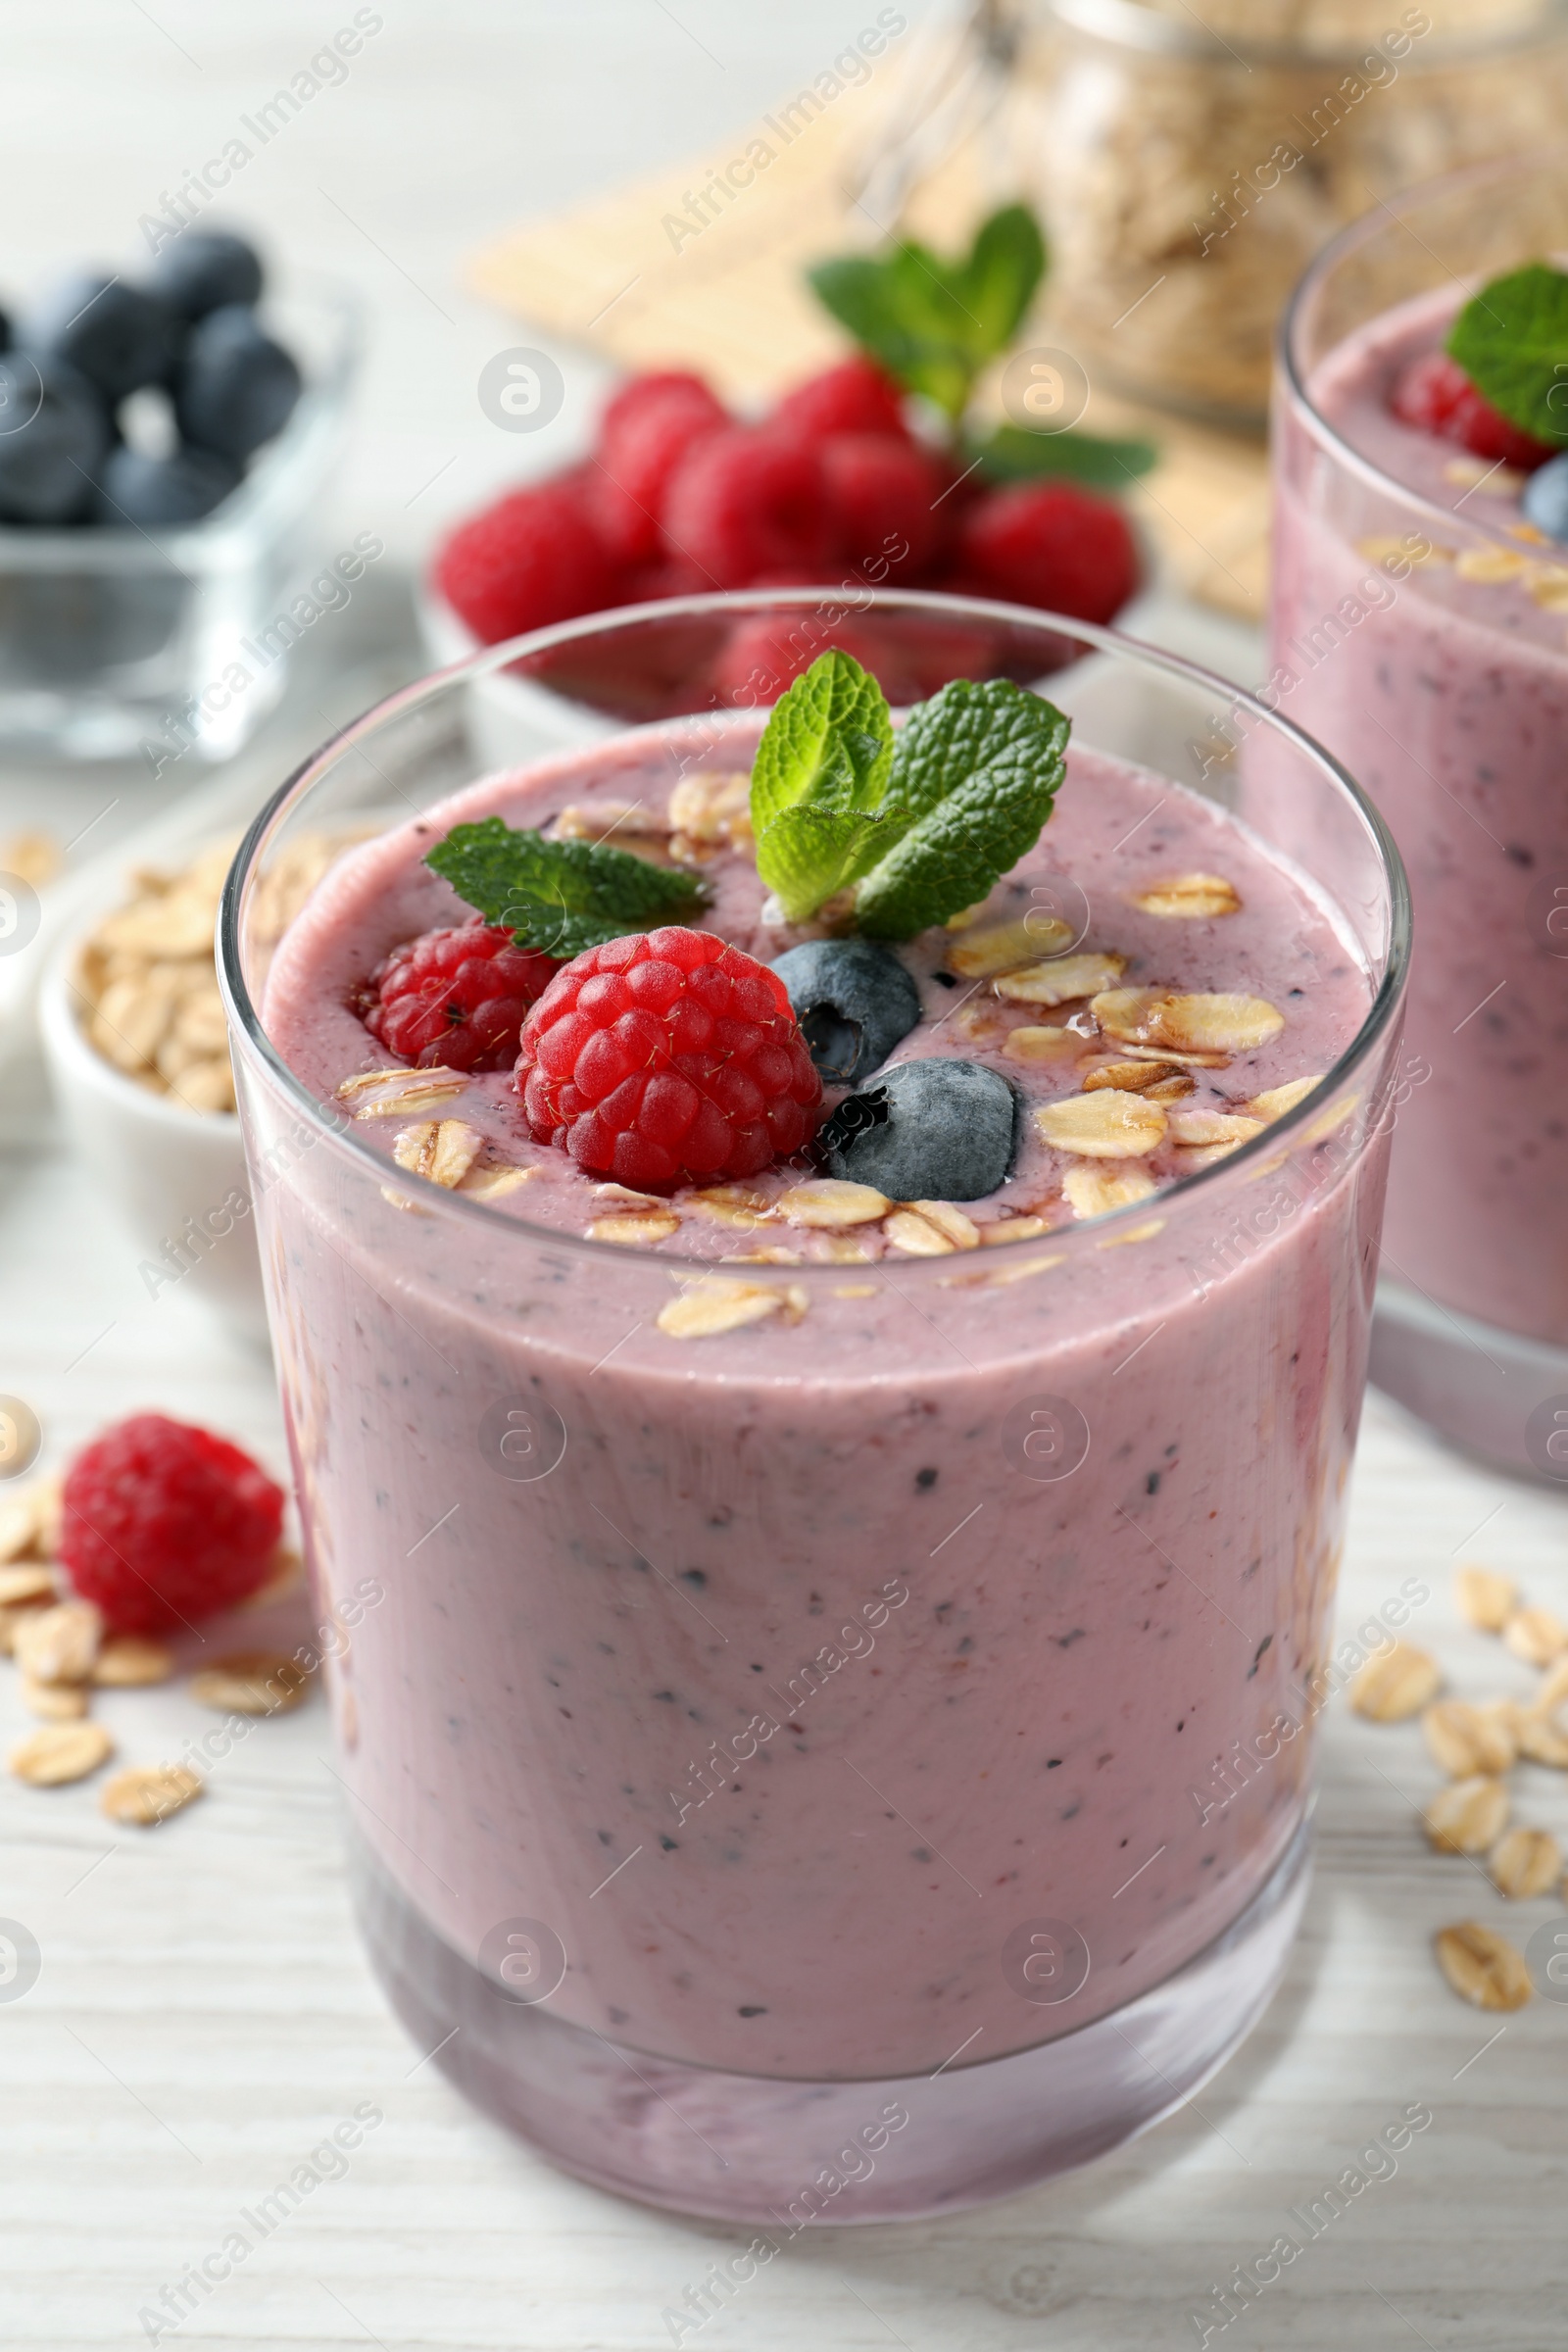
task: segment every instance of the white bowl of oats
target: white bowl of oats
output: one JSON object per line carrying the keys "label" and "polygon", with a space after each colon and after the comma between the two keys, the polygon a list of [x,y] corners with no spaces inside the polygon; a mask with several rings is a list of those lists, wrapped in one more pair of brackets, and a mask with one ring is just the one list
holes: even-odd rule
{"label": "white bowl of oats", "polygon": [[[40,982],[38,1013],[44,1056],[61,1115],[76,1152],[120,1214],[143,1288],[156,1299],[174,1290],[201,1300],[243,1337],[265,1347],[267,1328],[247,1172],[235,1110],[227,1027],[215,974],[214,936],[219,896],[239,839],[235,834],[210,841],[178,867],[125,869],[110,877],[58,942]],[[298,842],[276,875],[271,918],[279,935],[345,841],[323,837]]]}

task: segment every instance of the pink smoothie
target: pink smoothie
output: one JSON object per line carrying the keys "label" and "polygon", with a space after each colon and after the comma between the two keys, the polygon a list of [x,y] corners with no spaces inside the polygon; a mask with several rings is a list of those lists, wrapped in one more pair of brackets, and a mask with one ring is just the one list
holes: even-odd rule
{"label": "pink smoothie", "polygon": [[[1182,1147],[1164,1141],[1147,1163],[1161,1200],[1079,1231],[1063,1185],[1079,1162],[1027,1130],[1017,1171],[971,1218],[1037,1217],[1047,1234],[934,1259],[900,1256],[885,1232],[857,1230],[867,1265],[828,1262],[829,1238],[769,1219],[743,1233],[713,1223],[677,1193],[678,1234],[649,1250],[582,1240],[606,1204],[564,1156],[531,1141],[506,1076],[477,1080],[438,1110],[482,1129],[495,1159],[537,1171],[494,1206],[310,1152],[258,1200],[291,1436],[324,1603],[368,1573],[386,1592],[356,1629],[334,1691],[356,1827],[387,1876],[453,1949],[487,1967],[501,1922],[543,1922],[568,1964],[551,2011],[632,2050],[760,2076],[877,2078],[1000,2057],[1113,2011],[1211,1943],[1268,1877],[1300,1821],[1310,1782],[1307,1680],[1323,1660],[1364,1364],[1383,1161],[1376,1130],[1387,1067],[1375,1061],[1224,1164],[1183,1183]],[[1261,997],[1285,1016],[1269,1043],[1200,1070],[1171,1113],[1239,1105],[1290,1080],[1330,1071],[1367,1016],[1368,972],[1325,903],[1220,809],[1161,781],[1076,750],[1053,824],[983,919],[1017,913],[1042,871],[1083,890],[1090,926],[1076,950],[1124,956],[1124,985]],[[545,825],[563,805],[668,789],[692,744],[677,726],[474,786],[441,810],[368,844],[329,876],[282,946],[265,1004],[268,1032],[318,1100],[387,1058],[348,1008],[352,989],[387,947],[461,910],[418,859],[448,823],[489,812]],[[905,950],[926,1015],[899,1055],[961,1053],[1004,1071],[1032,1105],[1072,1094],[1107,1045],[1082,1002],[1047,1011],[980,994],[965,1031],[943,974],[958,935],[929,934]],[[691,1278],[680,1259],[752,1258],[761,1243],[789,1255],[743,1271],[782,1290],[778,1312],[709,1338],[674,1337],[659,1317]],[[1017,1938],[1043,1920],[1070,1928],[1088,1949],[1083,1984],[1044,2006],[1018,1977]],[[781,953],[747,858],[718,859],[707,920],[753,954]],[[1239,910],[1195,920],[1155,916],[1129,903],[1158,881],[1196,870],[1230,881]],[[1079,1024],[1065,1060],[1025,1065],[1004,1051],[1020,1021]],[[496,1455],[495,1430],[522,1426],[526,1480]],[[387,1154],[397,1121],[368,1120],[354,1132]],[[251,1109],[264,1160],[271,1111]],[[802,1176],[757,1179],[764,1199]]]}
{"label": "pink smoothie", "polygon": [[1271,701],[1342,759],[1388,817],[1409,871],[1417,929],[1406,1034],[1430,1073],[1399,1113],[1384,1250],[1390,1272],[1443,1303],[1523,1336],[1568,1342],[1568,1227],[1560,1212],[1568,1171],[1568,553],[1521,526],[1517,477],[1502,473],[1476,487],[1486,466],[1394,418],[1386,394],[1403,363],[1443,342],[1461,295],[1449,290],[1398,308],[1350,338],[1322,362],[1307,390],[1318,421],[1282,402],[1278,432]]}

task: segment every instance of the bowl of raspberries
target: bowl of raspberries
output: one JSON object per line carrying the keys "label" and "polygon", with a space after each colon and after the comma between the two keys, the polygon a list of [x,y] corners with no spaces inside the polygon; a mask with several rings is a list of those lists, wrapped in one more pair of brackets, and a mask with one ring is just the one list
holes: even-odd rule
{"label": "bowl of raspberries", "polygon": [[[817,590],[827,632],[800,628],[795,614],[696,620],[682,643],[682,691],[703,671],[716,705],[770,705],[829,643],[857,656],[895,702],[924,698],[951,678],[1005,671],[1005,630],[935,622],[916,675],[905,675],[857,606],[867,588],[930,589],[1108,623],[1140,587],[1139,548],[1117,503],[1061,475],[996,485],[923,432],[917,405],[863,352],[805,380],[760,418],[734,416],[699,374],[673,369],[634,375],[607,403],[588,456],[564,470],[509,491],[453,529],[438,549],[423,587],[424,623],[432,652],[445,662],[523,633],[603,610],[734,590],[777,587],[799,611],[802,590]],[[662,676],[656,663],[647,676],[622,670],[599,688],[571,670],[570,692],[619,722],[660,716]],[[502,674],[488,682],[492,720],[512,690],[521,714],[530,682]],[[666,666],[672,639],[666,626],[658,641]]]}

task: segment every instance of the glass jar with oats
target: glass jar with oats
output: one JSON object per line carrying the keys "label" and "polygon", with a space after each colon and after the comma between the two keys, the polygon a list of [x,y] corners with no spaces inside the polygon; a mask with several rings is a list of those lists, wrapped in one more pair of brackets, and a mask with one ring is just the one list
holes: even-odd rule
{"label": "glass jar with oats", "polygon": [[1544,145],[1558,135],[1568,102],[1568,0],[1029,0],[1018,52],[1020,165],[1053,239],[1053,318],[1086,367],[1108,386],[1225,424],[1256,424],[1266,413],[1272,334],[1293,284],[1329,238],[1375,200],[1452,168]]}

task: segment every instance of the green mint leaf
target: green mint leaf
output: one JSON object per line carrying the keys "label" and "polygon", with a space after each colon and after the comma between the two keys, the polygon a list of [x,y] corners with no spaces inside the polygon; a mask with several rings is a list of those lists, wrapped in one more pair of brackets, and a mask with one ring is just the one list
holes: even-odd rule
{"label": "green mint leaf", "polygon": [[1568,442],[1568,274],[1540,262],[1494,280],[1466,304],[1453,325],[1446,348],[1489,403],[1518,428],[1544,442]]}
{"label": "green mint leaf", "polygon": [[1000,427],[976,452],[984,479],[1004,483],[1055,475],[1092,487],[1119,489],[1152,468],[1158,458],[1154,444],[1137,439],[1106,439],[1074,430],[1047,433],[1009,424]]}
{"label": "green mint leaf", "polygon": [[851,656],[836,649],[825,652],[774,706],[759,746],[753,770],[750,802],[760,876],[794,921],[807,919],[828,898],[866,871],[890,843],[887,787],[894,758],[892,719],[881,688]]}
{"label": "green mint leaf", "polygon": [[1004,208],[982,224],[966,256],[949,263],[919,241],[903,241],[881,257],[847,257],[823,263],[808,272],[808,281],[826,308],[901,384],[927,397],[955,420],[964,412],[976,374],[1007,345],[1028,309],[1046,267],[1046,248],[1032,214],[1020,204]]}
{"label": "green mint leaf", "polygon": [[1016,203],[992,215],[979,228],[964,266],[955,273],[955,289],[971,318],[971,346],[983,360],[994,357],[1007,347],[1028,310],[1047,269],[1047,248],[1033,213]]}
{"label": "green mint leaf", "polygon": [[911,711],[896,744],[890,795],[914,816],[894,847],[859,882],[855,896],[858,928],[869,938],[906,939],[986,897],[999,879],[1032,849],[1049,817],[1063,775],[1069,721],[1055,707],[1007,680],[956,681]]}
{"label": "green mint leaf", "polygon": [[702,903],[706,893],[698,877],[679,868],[664,868],[605,844],[548,840],[536,831],[511,829],[499,815],[455,827],[426,856],[425,862],[492,923],[512,928],[516,943],[567,960],[612,939],[687,918]]}

